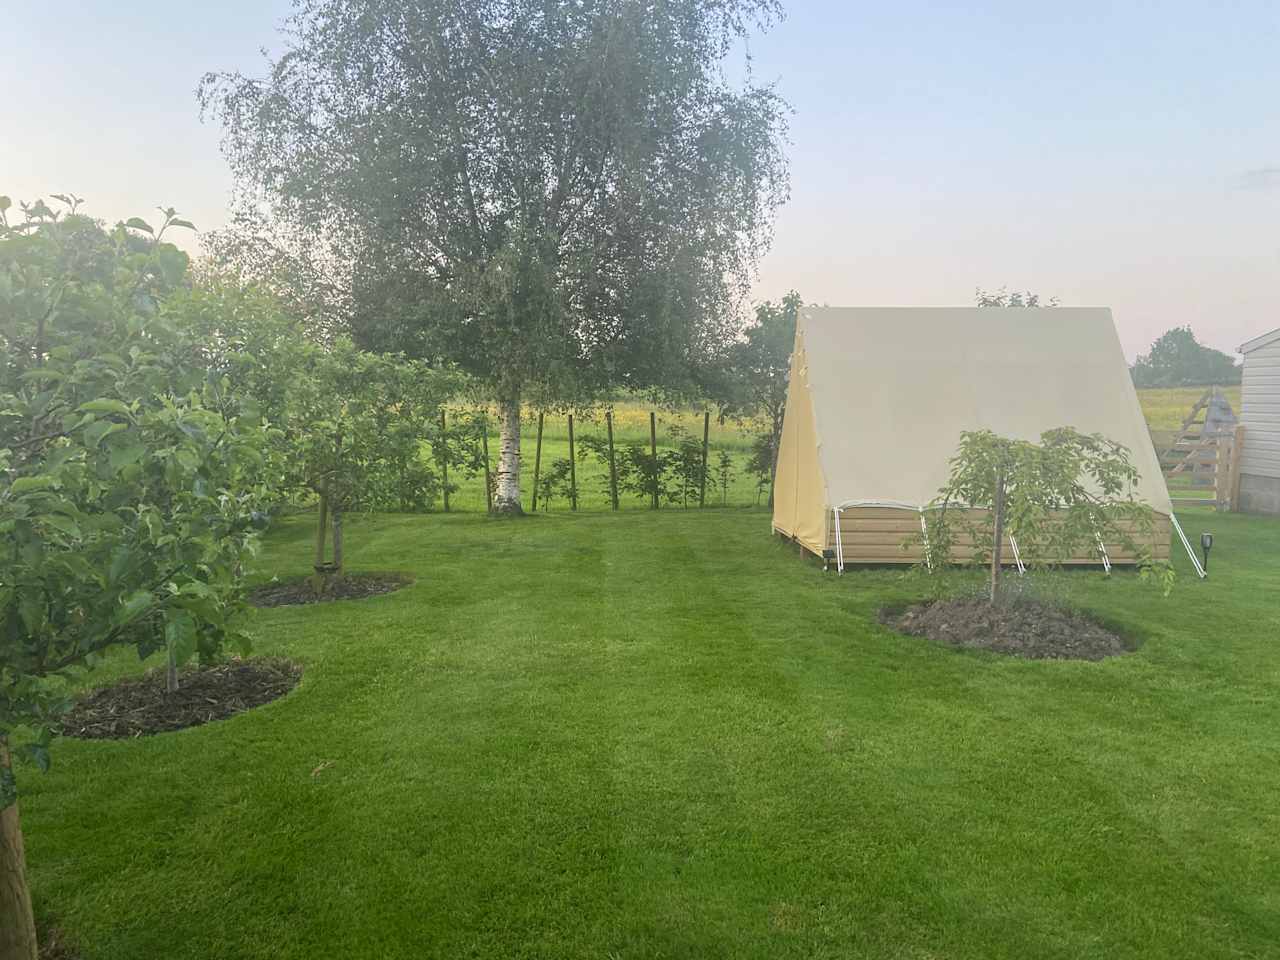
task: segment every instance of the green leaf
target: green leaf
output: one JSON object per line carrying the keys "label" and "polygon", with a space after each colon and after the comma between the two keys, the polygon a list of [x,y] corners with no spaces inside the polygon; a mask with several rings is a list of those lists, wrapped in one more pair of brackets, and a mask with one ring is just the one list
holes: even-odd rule
{"label": "green leaf", "polygon": [[128,417],[132,417],[132,409],[122,401],[112,398],[99,398],[82,403],[77,409],[82,412],[97,413],[113,413]]}
{"label": "green leaf", "polygon": [[197,644],[197,634],[195,621],[187,611],[179,610],[169,613],[165,627],[165,640],[174,661],[179,667],[187,662],[195,652]]}
{"label": "green leaf", "polygon": [[77,449],[69,445],[54,447],[46,453],[44,466],[47,471],[57,471],[76,455]]}
{"label": "green leaf", "polygon": [[83,536],[80,528],[74,520],[66,516],[55,514],[40,516],[39,521],[45,525],[66,534],[75,539],[79,539]]}
{"label": "green leaf", "polygon": [[12,205],[12,201],[10,197],[6,195],[0,195],[0,212],[7,211]]}
{"label": "green leaf", "polygon": [[67,373],[49,368],[38,368],[36,369],[27,371],[20,375],[19,380],[26,383],[55,382],[61,382],[67,379]]}
{"label": "green leaf", "polygon": [[84,431],[84,440],[89,447],[96,448],[105,437],[123,430],[127,429],[126,425],[118,422],[104,420],[91,423]]}
{"label": "green leaf", "polygon": [[112,448],[109,454],[109,463],[112,470],[117,472],[139,461],[146,454],[146,447],[140,443],[121,445]]}
{"label": "green leaf", "polygon": [[122,545],[113,550],[108,570],[108,582],[113,584],[119,582],[128,570],[133,558],[133,552],[126,546]]}
{"label": "green leaf", "polygon": [[130,594],[116,612],[114,619],[116,626],[122,626],[134,621],[143,614],[153,605],[154,599],[151,593],[145,590],[137,590]]}
{"label": "green leaf", "polygon": [[193,223],[187,220],[175,218],[169,222],[169,226],[189,229],[194,230],[196,229]]}
{"label": "green leaf", "polygon": [[47,608],[42,598],[33,594],[29,593],[22,596],[18,605],[19,615],[29,638],[33,638],[38,636],[46,624]]}
{"label": "green leaf", "polygon": [[55,486],[56,482],[55,478],[48,476],[41,475],[21,477],[12,482],[10,489],[12,495],[17,496],[34,491],[47,490]]}
{"label": "green leaf", "polygon": [[150,235],[154,235],[154,229],[141,218],[133,217],[124,222],[126,227],[143,231]]}

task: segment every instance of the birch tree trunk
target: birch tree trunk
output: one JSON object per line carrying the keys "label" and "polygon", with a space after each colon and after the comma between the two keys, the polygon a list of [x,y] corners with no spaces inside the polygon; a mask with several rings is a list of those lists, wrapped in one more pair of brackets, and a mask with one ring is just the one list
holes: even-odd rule
{"label": "birch tree trunk", "polygon": [[500,447],[496,479],[496,489],[494,501],[494,512],[498,514],[522,515],[520,484],[520,400],[517,396],[499,399],[499,413]]}
{"label": "birch tree trunk", "polygon": [[[0,811],[0,960],[36,960],[37,954],[36,934],[29,888],[27,884],[24,846],[17,801]],[[9,770],[10,758],[6,739],[0,736],[0,770]]]}

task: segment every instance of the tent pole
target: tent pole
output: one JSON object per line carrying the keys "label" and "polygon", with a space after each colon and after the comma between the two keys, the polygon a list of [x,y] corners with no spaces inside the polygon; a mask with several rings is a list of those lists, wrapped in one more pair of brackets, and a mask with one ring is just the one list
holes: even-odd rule
{"label": "tent pole", "polygon": [[1020,552],[1015,538],[1011,532],[1008,537],[1017,568],[1020,575],[1025,574],[1026,569],[1020,556]]}
{"label": "tent pole", "polygon": [[835,517],[836,521],[835,528],[836,540],[837,568],[838,574],[843,574],[844,570],[844,561],[841,530],[841,519],[842,513],[841,508],[835,507]]}
{"label": "tent pole", "polygon": [[1095,527],[1095,538],[1103,563],[1105,572],[1110,575],[1112,567],[1105,544]]}
{"label": "tent pole", "polygon": [[928,537],[927,526],[924,509],[920,508],[919,512],[922,535],[922,540],[926,565],[929,572],[933,572],[931,551]]}
{"label": "tent pole", "polygon": [[1207,575],[1186,536],[1175,514],[1171,510],[1170,515],[1171,522],[1174,528],[1177,532],[1180,539],[1197,572],[1199,578],[1204,579]]}

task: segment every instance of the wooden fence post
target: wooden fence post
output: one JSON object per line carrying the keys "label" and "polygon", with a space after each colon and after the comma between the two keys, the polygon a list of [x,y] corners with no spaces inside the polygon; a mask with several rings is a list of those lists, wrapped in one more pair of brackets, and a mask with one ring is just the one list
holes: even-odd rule
{"label": "wooden fence post", "polygon": [[658,488],[659,484],[658,465],[656,446],[656,413],[651,410],[650,415],[652,470],[652,509],[659,510],[659,495]]}
{"label": "wooden fence post", "polygon": [[574,418],[572,412],[568,416],[568,430],[570,473],[570,488],[571,510],[576,511],[577,507],[576,467],[574,435]]}
{"label": "wooden fence post", "polygon": [[1237,424],[1235,430],[1232,441],[1230,461],[1228,495],[1230,512],[1239,512],[1239,496],[1241,481],[1241,461],[1245,439],[1246,428],[1244,424]]}
{"label": "wooden fence post", "polygon": [[493,512],[491,477],[489,453],[487,439],[487,413],[482,416],[482,450],[484,461],[484,476],[487,514]]}
{"label": "wooden fence post", "polygon": [[612,509],[616,511],[619,507],[616,465],[614,450],[612,411],[606,411],[606,418],[608,442],[608,449],[610,476],[610,489]]}
{"label": "wooden fence post", "polygon": [[538,506],[538,483],[540,468],[540,462],[542,443],[544,418],[545,413],[540,410],[539,414],[536,445],[534,477],[533,480],[533,499],[532,512],[536,513]]}
{"label": "wooden fence post", "polygon": [[441,443],[441,449],[442,453],[440,458],[442,474],[443,506],[445,513],[450,512],[448,473],[448,456],[446,411],[442,408],[440,415]]}
{"label": "wooden fence post", "polygon": [[701,483],[699,503],[700,508],[705,507],[705,498],[707,482],[708,452],[710,415],[709,410],[704,412],[704,431],[702,448],[701,469]]}

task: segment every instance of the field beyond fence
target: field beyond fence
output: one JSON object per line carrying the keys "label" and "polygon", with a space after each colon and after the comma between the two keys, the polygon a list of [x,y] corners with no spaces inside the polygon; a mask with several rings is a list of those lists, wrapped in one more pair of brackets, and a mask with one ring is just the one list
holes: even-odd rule
{"label": "field beyond fence", "polygon": [[[760,420],[719,420],[712,409],[707,432],[706,507],[748,507],[768,503],[768,483],[750,467],[754,440],[767,428]],[[540,458],[537,447],[539,411],[527,408],[522,414],[522,499],[525,510],[533,510],[535,467],[541,481],[537,507],[539,512],[572,510],[566,463],[569,458],[569,421],[567,412],[544,413]],[[615,458],[621,462],[628,447],[650,452],[650,412],[654,414],[658,457],[674,455],[686,442],[702,443],[706,408],[696,407],[665,409],[629,402],[611,407]],[[578,510],[607,510],[611,508],[609,467],[602,453],[607,444],[606,408],[574,411],[575,473]],[[483,475],[470,476],[451,476],[450,511],[486,511]],[[619,509],[652,509],[651,494],[619,489]],[[661,497],[662,509],[698,508],[700,497]],[[495,411],[489,411],[491,469],[496,470],[498,448]],[[474,408],[458,408],[448,413],[455,421],[474,414]],[[548,478],[559,476],[552,490],[546,490]]]}

